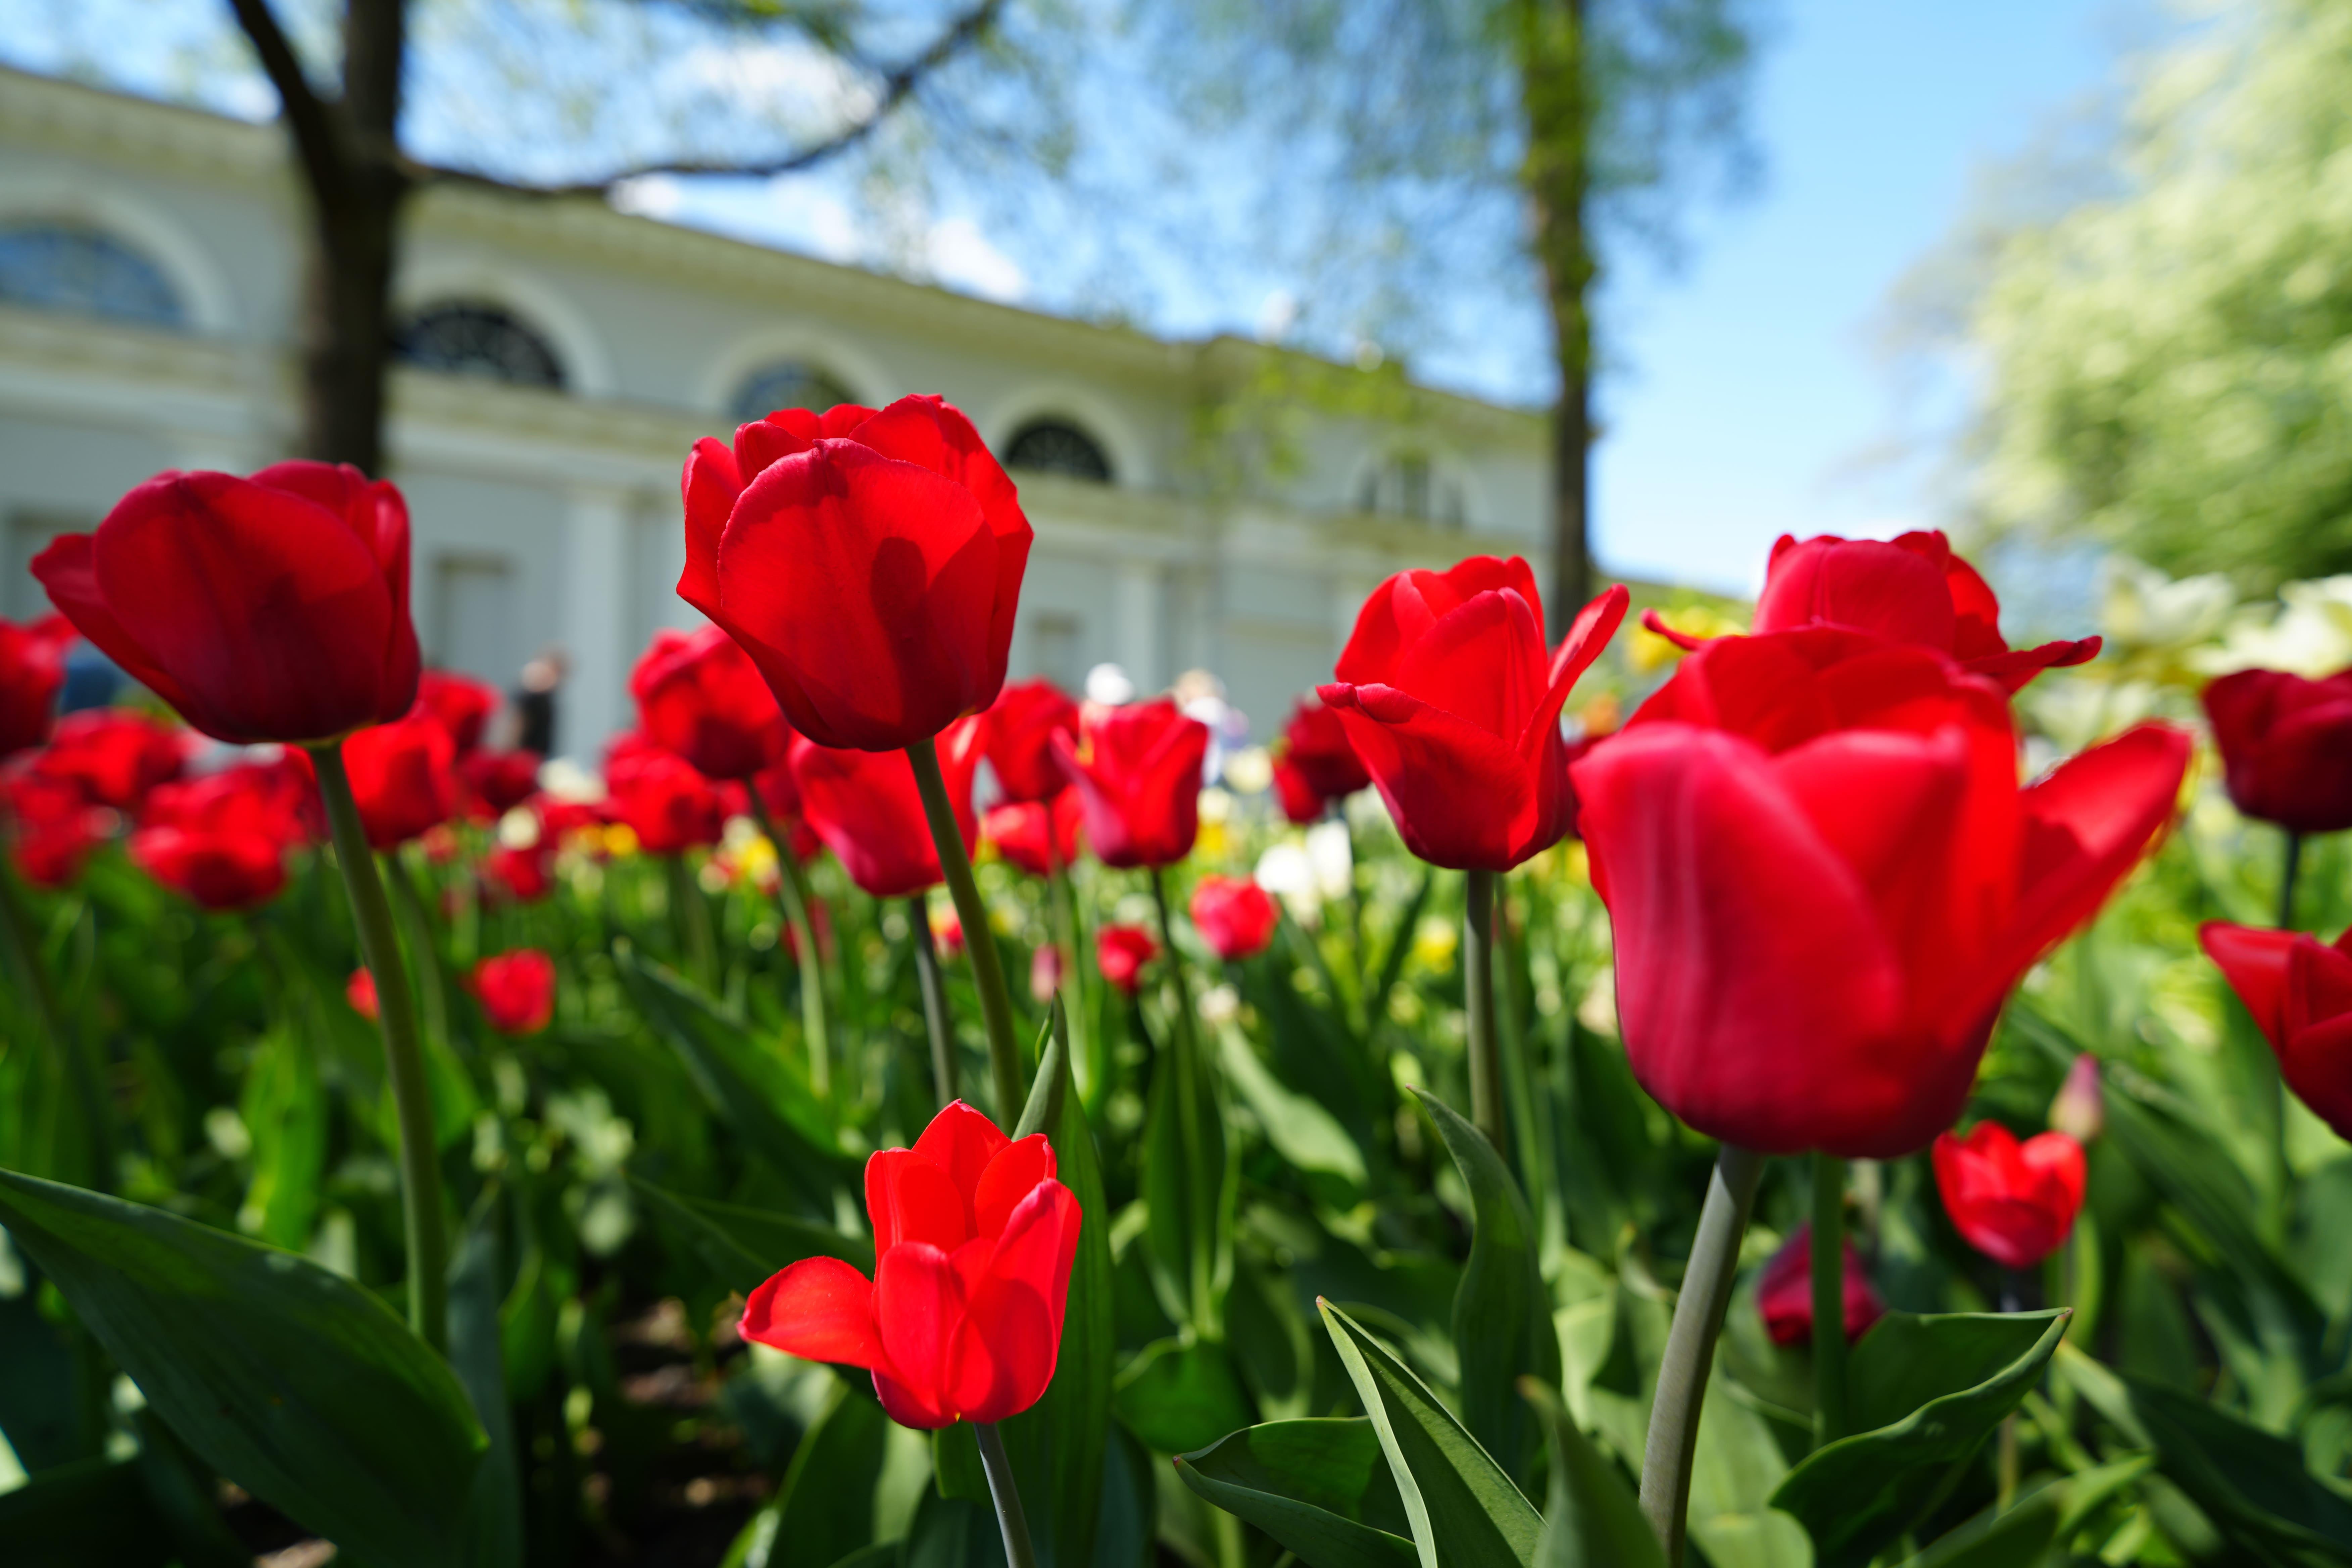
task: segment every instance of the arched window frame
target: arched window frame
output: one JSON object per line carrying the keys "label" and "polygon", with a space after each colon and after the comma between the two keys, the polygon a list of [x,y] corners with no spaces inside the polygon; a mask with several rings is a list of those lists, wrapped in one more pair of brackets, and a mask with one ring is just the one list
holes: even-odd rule
{"label": "arched window frame", "polygon": [[[430,299],[404,312],[396,332],[395,355],[404,363],[435,374],[479,377],[514,386],[561,393],[572,389],[573,374],[553,335],[525,313],[499,300],[470,295],[446,295]],[[470,316],[477,330],[494,329],[510,332],[509,346],[526,348],[543,368],[543,374],[521,362],[503,369],[487,355],[478,361],[461,360],[456,363],[417,358],[415,339],[421,323]],[[534,374],[511,374],[515,370],[529,368]]]}
{"label": "arched window frame", "polygon": [[[1001,458],[1008,469],[1051,473],[1085,482],[1111,485],[1118,483],[1118,471],[1107,443],[1084,422],[1062,415],[1044,412],[1023,420],[1004,441]],[[1046,461],[1035,461],[1042,450],[1049,455],[1054,444],[1061,444],[1064,453],[1049,456]]]}
{"label": "arched window frame", "polygon": [[[187,331],[194,325],[190,303],[167,266],[145,247],[104,224],[74,216],[26,214],[0,218],[0,289],[5,289],[12,265],[11,240],[24,245],[28,252],[46,240],[53,250],[79,249],[79,257],[54,258],[60,274],[78,260],[87,271],[101,267],[114,270],[113,286],[144,293],[144,303],[123,297],[110,301],[100,297],[100,281],[89,280],[89,298],[74,298],[71,279],[62,289],[0,292],[0,302],[22,309],[70,314],[161,331]],[[39,264],[29,255],[25,258],[28,270]]]}

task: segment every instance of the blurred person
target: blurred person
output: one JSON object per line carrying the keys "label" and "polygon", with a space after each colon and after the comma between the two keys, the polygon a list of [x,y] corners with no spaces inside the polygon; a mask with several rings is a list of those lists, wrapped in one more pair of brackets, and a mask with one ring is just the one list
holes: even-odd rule
{"label": "blurred person", "polygon": [[510,700],[519,721],[514,749],[545,756],[553,753],[557,725],[557,693],[569,670],[569,657],[562,647],[551,644],[523,666]]}

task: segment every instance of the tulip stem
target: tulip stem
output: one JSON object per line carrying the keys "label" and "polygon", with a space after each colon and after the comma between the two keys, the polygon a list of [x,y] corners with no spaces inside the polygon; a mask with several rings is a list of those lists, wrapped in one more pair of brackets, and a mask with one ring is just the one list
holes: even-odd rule
{"label": "tulip stem", "polygon": [[1025,1100],[1024,1077],[1001,958],[985,906],[975,882],[956,812],[946,790],[933,739],[925,737],[906,748],[924,805],[941,869],[961,923],[988,1037],[992,1084],[1000,1121],[1009,1127],[1018,1119]]}
{"label": "tulip stem", "polygon": [[426,1038],[446,1049],[454,1045],[449,1025],[447,995],[425,905],[394,849],[379,861],[380,871],[399,908],[396,914],[406,919],[410,947],[416,956],[418,989],[423,1003],[422,1026]]}
{"label": "tulip stem", "polygon": [[831,1049],[822,955],[816,943],[805,873],[788,835],[774,820],[755,783],[746,781],[752,816],[774,850],[779,868],[778,900],[797,945],[803,1025],[811,1088],[820,1099],[829,1098]]}
{"label": "tulip stem", "polygon": [[13,965],[21,971],[37,1024],[45,1036],[87,1125],[93,1188],[101,1193],[113,1194],[119,1178],[116,1129],[104,1078],[91,1052],[66,1023],[47,972],[42,964],[31,920],[21,900],[14,870],[0,855],[0,942],[5,944]]}
{"label": "tulip stem", "polygon": [[[1172,1030],[1173,1051],[1165,1091],[1175,1094],[1179,1130],[1189,1182],[1207,1166],[1201,1090],[1204,1078],[1194,1012],[1181,956],[1175,943],[1162,868],[1154,867],[1149,871],[1160,939],[1174,994]],[[1205,1338],[1220,1337],[1212,1310],[1215,1245],[1212,1215],[1196,1213],[1190,1216],[1190,1292],[1195,1329]]]}
{"label": "tulip stem", "polygon": [[[1081,1097],[1098,1108],[1108,1069],[1095,1060],[1095,1020],[1087,1001],[1085,966],[1080,958],[1080,930],[1070,869],[1055,857],[1048,879],[1048,895],[1055,928],[1055,941],[1066,961],[1059,976],[1059,987],[1066,994],[1066,1007],[1072,1047],[1071,1061]],[[1053,849],[1049,830],[1049,854]]]}
{"label": "tulip stem", "polygon": [[1814,1446],[1819,1448],[1845,1436],[1847,1398],[1843,1258],[1843,1212],[1847,1173],[1844,1160],[1818,1151],[1812,1156],[1813,1198],[1811,1262],[1813,1352],[1815,1383]]}
{"label": "tulip stem", "polygon": [[1475,868],[1465,871],[1465,907],[1462,958],[1467,1021],[1470,1089],[1473,1121],[1500,1156],[1508,1149],[1507,1131],[1502,1100],[1502,1072],[1496,1024],[1492,958],[1496,873]]}
{"label": "tulip stem", "polygon": [[1669,1568],[1682,1565],[1696,1434],[1717,1339],[1729,1300],[1743,1236],[1763,1166],[1762,1155],[1726,1143],[1719,1152],[1676,1302],[1658,1375],[1641,1476],[1640,1507],[1663,1545]]}
{"label": "tulip stem", "polygon": [[375,980],[380,1024],[398,1127],[409,1323],[413,1331],[436,1352],[446,1348],[447,1248],[432,1110],[414,1002],[385,892],[353,798],[338,741],[310,748],[340,868],[352,902],[363,961]]}
{"label": "tulip stem", "polygon": [[716,994],[719,984],[717,952],[709,906],[683,853],[663,856],[667,877],[667,891],[673,920],[677,922],[689,971],[696,983],[705,991]]}
{"label": "tulip stem", "polygon": [[1037,1568],[1034,1551],[1011,1464],[994,1423],[973,1423],[973,1431],[998,1517],[1008,1568]]}
{"label": "tulip stem", "polygon": [[2284,839],[2278,925],[2281,930],[2291,931],[2295,929],[2295,897],[2299,881],[2305,836],[2298,831],[2287,829]]}
{"label": "tulip stem", "polygon": [[[2272,1188],[2265,1218],[2270,1237],[2274,1241],[2285,1238],[2293,1208],[2292,1169],[2287,1156],[2286,1095],[2282,1064],[2272,1053],[2264,1052],[2272,1069],[2266,1074],[2271,1140],[2270,1154]],[[2291,828],[2284,835],[2278,926],[2284,931],[2295,931],[2295,904],[2304,849],[2304,834]]]}
{"label": "tulip stem", "polygon": [[942,1109],[958,1097],[958,1069],[951,1022],[929,920],[927,896],[919,892],[907,900],[917,972],[929,1043],[937,1099]]}

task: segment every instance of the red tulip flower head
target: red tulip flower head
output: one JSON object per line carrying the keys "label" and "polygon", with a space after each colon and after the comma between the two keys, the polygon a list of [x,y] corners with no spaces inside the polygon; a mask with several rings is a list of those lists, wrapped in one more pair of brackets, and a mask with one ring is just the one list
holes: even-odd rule
{"label": "red tulip flower head", "polygon": [[622,736],[608,750],[604,771],[612,816],[633,831],[644,853],[677,856],[690,847],[718,844],[725,827],[725,815],[720,794],[709,779],[684,758],[634,734]]}
{"label": "red tulip flower head", "polygon": [[1067,784],[1051,742],[1055,733],[1076,738],[1079,721],[1078,704],[1047,679],[1039,679],[1006,686],[985,717],[988,726],[986,754],[1006,800],[1020,803],[1052,801]]}
{"label": "red tulip flower head", "polygon": [[394,848],[447,821],[456,813],[458,791],[455,742],[438,719],[421,710],[403,719],[354,733],[342,745],[342,757],[369,844],[379,850]]}
{"label": "red tulip flower head", "polygon": [[64,679],[64,655],[74,636],[68,622],[54,615],[27,626],[0,619],[0,758],[41,743],[49,734],[58,693]]}
{"label": "red tulip flower head", "polygon": [[2082,1145],[2063,1131],[2045,1131],[2021,1143],[2006,1127],[1989,1120],[1979,1123],[1964,1139],[1946,1131],[1933,1144],[1932,1161],[1944,1205],[1957,1230],[1972,1247],[2008,1268],[2025,1269],[2037,1264],[2065,1242],[2082,1205],[2087,1183],[2087,1164]]}
{"label": "red tulip flower head", "polygon": [[[899,897],[938,885],[944,879],[911,764],[903,754],[832,749],[796,736],[791,761],[806,821],[862,890],[876,898]],[[938,749],[941,773],[968,853],[976,840],[977,824],[971,803],[973,778],[981,754],[982,721],[974,718],[958,721],[940,736]]]}
{"label": "red tulip flower head", "polygon": [[878,1151],[867,1162],[865,1187],[877,1258],[873,1280],[840,1258],[819,1257],[796,1261],[755,1289],[739,1326],[742,1338],[807,1359],[866,1368],[885,1411],[902,1425],[920,1429],[998,1422],[1028,1409],[1043,1395],[1055,1371],[1070,1275],[1083,1218],[1076,1196],[1055,1178],[1055,1154],[1044,1133],[1011,1142],[985,1116],[959,1100],[940,1112],[912,1149]]}
{"label": "red tulip flower head", "polygon": [[44,775],[74,783],[90,804],[136,815],[152,788],[180,776],[187,756],[189,737],[179,728],[123,710],[90,710],[67,715],[57,722],[48,746],[33,763]]}
{"label": "red tulip flower head", "polygon": [[493,820],[530,798],[538,788],[538,777],[543,760],[536,752],[520,750],[499,752],[478,750],[462,756],[458,769],[468,800],[478,815]]}
{"label": "red tulip flower head", "polygon": [[1182,713],[1172,700],[1164,698],[1119,707],[1090,708],[1082,721],[1079,742],[1056,732],[1052,742],[1082,805],[1087,839],[1104,864],[1114,868],[1162,867],[1182,859],[1192,849],[1198,832],[1198,805],[1210,733],[1206,725]]}
{"label": "red tulip flower head", "polygon": [[[1801,1226],[1766,1264],[1759,1281],[1758,1301],[1769,1334],[1777,1345],[1790,1346],[1811,1342],[1813,1321],[1811,1283],[1811,1239],[1810,1224]],[[1885,1306],[1861,1267],[1850,1237],[1843,1239],[1843,1310],[1845,1337],[1851,1345],[1884,1315]]]}
{"label": "red tulip flower head", "polygon": [[1280,913],[1272,897],[1254,880],[1212,874],[1202,879],[1193,889],[1189,911],[1195,928],[1220,957],[1230,961],[1250,958],[1268,946]]}
{"label": "red tulip flower head", "polygon": [[469,984],[493,1029],[510,1037],[529,1036],[545,1028],[552,1017],[556,976],[554,963],[546,952],[534,949],[522,949],[478,961],[472,973]]}
{"label": "red tulip flower head", "polygon": [[206,909],[218,911],[254,908],[273,899],[286,883],[285,851],[306,835],[276,784],[274,770],[246,765],[186,783],[160,784],[150,795],[142,822],[127,842],[130,858],[156,880]]}
{"label": "red tulip flower head", "polygon": [[2019,789],[2017,747],[2003,691],[1932,650],[1832,628],[1717,639],[1692,654],[1625,728],[1573,765],[1595,884],[1612,914],[1620,1021],[1633,1071],[1651,1094],[1694,1128],[1748,1149],[1888,1158],[1919,1151],[1958,1116],[2001,1001],[2031,963],[2089,917],[2169,822],[2190,749],[2184,731],[2147,725],[2076,757],[2029,789]]}
{"label": "red tulip flower head", "polygon": [[417,700],[422,708],[440,721],[449,732],[460,759],[468,758],[478,748],[488,721],[499,706],[501,698],[495,688],[462,674],[429,668],[420,675]]}
{"label": "red tulip flower head", "polygon": [[2210,922],[2200,929],[2200,942],[2274,1050],[2285,1085],[2339,1135],[2352,1139],[2352,929],[2328,945],[2310,934]]}
{"label": "red tulip flower head", "polygon": [[1345,723],[1336,709],[1302,700],[1297,704],[1284,732],[1284,745],[1280,761],[1297,774],[1302,786],[1321,801],[1338,800],[1370,785],[1370,776],[1349,742]]}
{"label": "red tulip flower head", "polygon": [[[1999,630],[1999,600],[1979,574],[1952,550],[1941,531],[1908,532],[1891,542],[1851,541],[1826,534],[1801,542],[1785,534],[1775,543],[1751,631],[1758,635],[1818,626],[1843,626],[1948,654],[1971,672],[1985,676],[2012,694],[2046,668],[2077,666],[2095,657],[2103,643],[2100,637],[2053,641],[2030,649],[2011,650]],[[1687,649],[1699,641],[1671,627],[1651,612],[1643,619],[1648,629]]]}
{"label": "red tulip flower head", "polygon": [[1286,820],[1294,825],[1304,826],[1315,823],[1325,816],[1328,804],[1325,798],[1316,792],[1306,774],[1285,759],[1277,759],[1273,765],[1273,783],[1277,802]]}
{"label": "red tulip flower head", "polygon": [[682,476],[688,562],[677,592],[740,644],[763,674],[793,729],[825,746],[887,752],[938,734],[957,718],[988,709],[1001,690],[1032,533],[1013,485],[961,412],[935,396],[906,397],[879,412],[842,405],[822,416],[789,409],[738,428],[732,447],[707,438],[698,443]]}
{"label": "red tulip flower head", "polygon": [[713,779],[743,780],[783,761],[792,733],[757,665],[722,628],[713,626],[691,633],[661,629],[633,669],[630,684],[644,733],[657,744],[683,756]]}
{"label": "red tulip flower head", "polygon": [[479,869],[484,887],[493,894],[514,903],[534,902],[548,896],[553,889],[552,844],[551,837],[543,836],[540,842],[527,848],[500,844],[482,859]]}
{"label": "red tulip flower head", "polygon": [[409,608],[409,521],[398,489],[349,467],[289,461],[244,479],[218,472],[163,473],[131,490],[93,533],[62,536],[34,560],[31,570],[76,629],[205,733],[230,742],[319,742],[406,714],[417,694],[420,656]]}
{"label": "red tulip flower head", "polygon": [[5,811],[0,811],[0,826],[9,829],[16,867],[30,883],[45,889],[58,889],[71,882],[100,839],[105,812],[92,806],[76,781],[47,775],[37,769],[17,769],[0,779],[0,795],[5,795]]}
{"label": "red tulip flower head", "polygon": [[2224,764],[2227,790],[2242,814],[2300,833],[2326,833],[2352,827],[2352,669],[2316,681],[2282,671],[2250,669],[2221,677],[2208,685],[2202,700]]}
{"label": "red tulip flower head", "polygon": [[1130,924],[1106,924],[1098,930],[1096,942],[1097,966],[1105,980],[1129,996],[1136,995],[1140,986],[1142,969],[1159,954],[1158,943],[1142,926]]}
{"label": "red tulip flower head", "polygon": [[991,806],[982,818],[982,835],[1009,861],[1032,876],[1045,878],[1070,867],[1078,856],[1084,818],[1084,804],[1074,788],[1065,788],[1047,804],[1033,800]]}
{"label": "red tulip flower head", "polygon": [[347,1003],[354,1012],[372,1023],[378,1021],[380,1009],[377,988],[372,972],[363,966],[352,972],[346,984],[345,995]]}
{"label": "red tulip flower head", "polygon": [[1320,688],[1412,852],[1427,862],[1450,868],[1507,871],[1559,840],[1574,819],[1559,716],[1574,682],[1600,654],[1623,616],[1628,594],[1619,585],[1580,611],[1556,654],[1547,657],[1542,608],[1530,569],[1522,559],[1467,559],[1446,572],[1410,571],[1390,578],[1367,600],[1336,668],[1337,683]]}

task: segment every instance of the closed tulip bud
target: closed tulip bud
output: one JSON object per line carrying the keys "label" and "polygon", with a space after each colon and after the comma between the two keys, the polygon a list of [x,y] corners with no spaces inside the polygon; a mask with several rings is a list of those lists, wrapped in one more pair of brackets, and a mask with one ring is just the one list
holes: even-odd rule
{"label": "closed tulip bud", "polygon": [[698,443],[682,477],[688,563],[677,591],[735,638],[758,666],[794,730],[824,746],[880,752],[901,749],[992,704],[1003,686],[1017,602],[1033,536],[1012,484],[962,413],[935,396],[904,398],[880,412],[843,405],[821,416],[790,409],[738,428],[731,447],[710,438]]}
{"label": "closed tulip bud", "polygon": [[[903,753],[835,750],[803,737],[795,737],[791,760],[807,823],[863,891],[875,898],[900,897],[938,885],[944,879],[912,767]],[[976,718],[959,721],[940,737],[938,751],[942,777],[968,853],[977,839],[977,823],[971,802],[974,773],[980,758],[981,725]]]}
{"label": "closed tulip bud", "polygon": [[62,536],[33,560],[32,572],[76,629],[203,732],[229,742],[320,742],[403,716],[416,699],[419,650],[409,610],[409,521],[398,489],[344,466],[289,461],[243,479],[219,472],[163,473],[131,490],[92,533]]}
{"label": "closed tulip bud", "polygon": [[1076,1196],[1056,1179],[1055,1152],[1043,1133],[1011,1142],[985,1116],[959,1100],[935,1117],[912,1149],[877,1151],[866,1165],[866,1194],[877,1263],[872,1280],[837,1258],[815,1257],[794,1262],[752,1291],[739,1326],[742,1338],[802,1358],[867,1369],[882,1406],[898,1423],[919,1429],[998,1422],[1028,1409],[1042,1397],[1055,1371],[1070,1277],[1083,1217]]}
{"label": "closed tulip bud", "polygon": [[421,710],[410,716],[354,733],[342,745],[343,761],[369,844],[379,851],[394,848],[447,821],[456,812],[458,789],[455,742],[437,719]]}
{"label": "closed tulip bud", "polygon": [[545,1028],[552,1016],[556,979],[555,964],[546,952],[534,949],[522,949],[478,961],[472,973],[469,984],[492,1028],[512,1037],[534,1034]]}
{"label": "closed tulip bud", "polygon": [[[1814,1325],[1811,1283],[1811,1228],[1808,1224],[1800,1226],[1766,1265],[1759,1279],[1758,1304],[1769,1337],[1779,1345],[1790,1346],[1810,1342]],[[1862,1268],[1850,1237],[1843,1239],[1843,1310],[1844,1332],[1849,1345],[1856,1341],[1884,1315],[1885,1306]]]}
{"label": "closed tulip bud", "polygon": [[1056,732],[1052,742],[1083,807],[1087,839],[1103,864],[1115,868],[1163,867],[1185,858],[1196,841],[1203,763],[1211,734],[1204,724],[1184,715],[1171,700],[1162,700],[1090,710],[1082,721],[1080,742]]}
{"label": "closed tulip bud", "polygon": [[430,668],[420,675],[417,701],[447,729],[460,760],[470,758],[480,744],[487,723],[500,704],[499,693],[491,686],[461,674]]}
{"label": "closed tulip bud", "polygon": [[2083,1145],[2064,1131],[2046,1131],[2021,1143],[2004,1126],[1990,1121],[1979,1123],[1963,1139],[1947,1131],[1933,1145],[1932,1161],[1944,1205],[1958,1232],[1975,1248],[2007,1268],[2022,1270],[2037,1264],[2066,1241],[2082,1204],[2088,1181]]}
{"label": "closed tulip bud", "polygon": [[1254,880],[1213,874],[1202,878],[1194,888],[1188,909],[1195,929],[1222,959],[1235,961],[1253,956],[1268,946],[1280,915],[1273,898]]}
{"label": "closed tulip bud", "polygon": [[2098,1058],[2086,1051],[2075,1058],[2050,1107],[2047,1117],[2051,1127],[2086,1145],[2097,1140],[2104,1129],[2104,1105]]}
{"label": "closed tulip bud", "polygon": [[720,627],[713,626],[690,633],[669,629],[659,630],[632,672],[630,690],[636,702],[641,731],[656,744],[683,756],[710,779],[742,780],[784,761],[792,734],[775,698],[751,659]]}
{"label": "closed tulip bud", "polygon": [[2282,671],[2250,669],[2220,678],[2208,686],[2202,699],[2224,764],[2226,785],[2233,802],[2244,815],[2300,833],[2326,833],[2352,827],[2352,669],[2316,681]]}
{"label": "closed tulip bud", "polygon": [[51,616],[26,626],[0,619],[0,759],[45,742],[51,728],[58,694],[63,683],[65,653],[74,636],[62,616]]}
{"label": "closed tulip bud", "polygon": [[1623,616],[1628,594],[1620,585],[1581,609],[1555,654],[1547,655],[1543,611],[1531,570],[1522,559],[1467,559],[1446,572],[1412,571],[1390,578],[1368,600],[1336,668],[1337,683],[1320,688],[1412,854],[1433,864],[1456,869],[1508,870],[1559,840],[1574,819],[1559,715],[1575,681],[1601,653]]}
{"label": "closed tulip bud", "polygon": [[1048,680],[1040,679],[1006,686],[986,715],[988,730],[986,754],[1007,801],[1018,803],[1046,802],[1061,795],[1066,784],[1052,744],[1053,735],[1077,736],[1079,714],[1076,702]]}
{"label": "closed tulip bud", "polygon": [[989,808],[982,819],[982,835],[1004,858],[1029,874],[1042,878],[1067,868],[1078,857],[1085,810],[1076,790],[1066,787],[1048,803],[1034,801],[1010,803]]}
{"label": "closed tulip bud", "polygon": [[2306,933],[2210,922],[2200,929],[2200,942],[2277,1056],[2283,1079],[2303,1102],[2341,1136],[2352,1139],[2352,929],[2329,945]]}
{"label": "closed tulip bud", "polygon": [[379,1002],[377,990],[372,972],[362,967],[354,970],[348,979],[345,989],[345,997],[348,1005],[354,1012],[372,1023],[379,1021]]}
{"label": "closed tulip bud", "polygon": [[1097,931],[1096,948],[1097,966],[1105,980],[1126,994],[1133,997],[1140,988],[1143,968],[1158,955],[1158,943],[1143,926],[1129,924],[1106,924]]}

